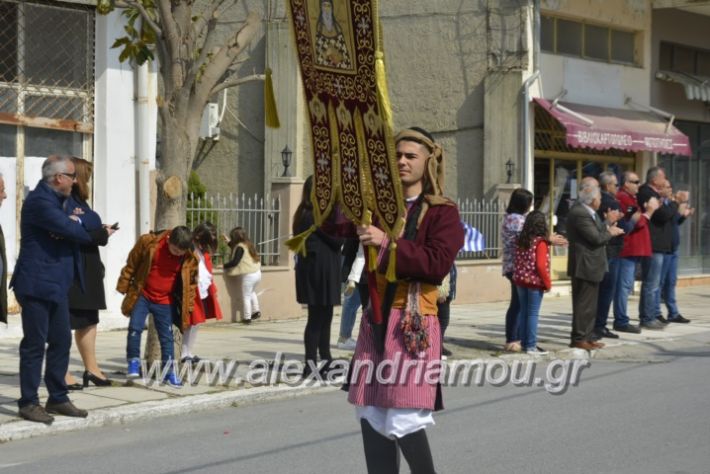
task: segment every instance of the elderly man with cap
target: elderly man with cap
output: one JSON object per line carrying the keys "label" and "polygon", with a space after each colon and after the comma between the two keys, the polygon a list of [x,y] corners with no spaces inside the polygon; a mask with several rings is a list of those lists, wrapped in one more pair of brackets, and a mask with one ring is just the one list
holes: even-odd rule
{"label": "elderly man with cap", "polygon": [[[398,167],[407,209],[406,222],[402,235],[396,240],[396,282],[388,282],[385,275],[391,243],[385,233],[375,225],[362,226],[357,229],[361,243],[366,247],[374,247],[379,254],[377,271],[370,277],[375,284],[374,297],[362,321],[350,377],[349,401],[356,406],[356,416],[360,419],[368,472],[397,472],[399,448],[413,472],[434,473],[434,464],[425,431],[426,426],[433,424],[432,411],[442,408],[439,373],[427,373],[430,367],[441,366],[442,341],[437,314],[437,287],[448,273],[463,242],[464,234],[456,204],[443,196],[443,153],[441,147],[426,130],[418,128],[402,130],[395,138]],[[384,329],[373,324],[373,309],[382,311]],[[387,378],[376,377],[384,363],[391,366]],[[369,366],[375,367],[373,371],[359,370]]]}

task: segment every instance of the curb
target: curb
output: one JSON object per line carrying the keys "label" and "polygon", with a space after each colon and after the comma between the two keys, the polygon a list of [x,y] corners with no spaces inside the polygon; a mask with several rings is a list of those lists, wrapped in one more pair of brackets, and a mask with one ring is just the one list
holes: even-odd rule
{"label": "curb", "polygon": [[312,385],[261,387],[209,394],[194,395],[171,399],[136,403],[90,411],[88,418],[57,417],[51,426],[23,420],[0,424],[0,444],[12,441],[73,431],[119,424],[159,417],[224,408],[238,404],[245,404],[294,398],[314,393],[319,393],[338,390],[339,386],[320,383]]}

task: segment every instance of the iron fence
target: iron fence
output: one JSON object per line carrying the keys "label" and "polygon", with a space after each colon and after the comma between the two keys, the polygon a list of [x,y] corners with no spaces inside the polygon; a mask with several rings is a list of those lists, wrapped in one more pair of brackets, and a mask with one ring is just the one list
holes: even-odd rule
{"label": "iron fence", "polygon": [[486,199],[457,199],[460,214],[462,221],[482,234],[484,243],[482,251],[476,251],[460,252],[457,258],[461,260],[488,259],[494,259],[499,258],[501,250],[500,232],[506,206],[501,200],[497,199],[488,200]]}
{"label": "iron fence", "polygon": [[[219,236],[229,233],[234,227],[242,227],[255,245],[261,257],[262,264],[271,266],[278,265],[280,249],[279,235],[281,211],[280,198],[265,198],[257,195],[251,196],[231,194],[223,195],[202,196],[191,194],[188,196],[187,215],[187,224],[191,229],[203,221],[209,221],[217,227]],[[223,239],[219,238],[219,248],[214,260],[216,265],[222,265],[229,257],[229,249]]]}

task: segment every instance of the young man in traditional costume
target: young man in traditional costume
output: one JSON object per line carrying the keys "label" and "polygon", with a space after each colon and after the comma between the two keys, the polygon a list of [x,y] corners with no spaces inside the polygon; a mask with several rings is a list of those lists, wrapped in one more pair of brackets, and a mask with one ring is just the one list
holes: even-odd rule
{"label": "young man in traditional costume", "polygon": [[[396,242],[396,281],[390,284],[385,277],[391,241],[377,225],[358,227],[359,240],[364,246],[378,249],[377,271],[369,278],[376,293],[362,322],[349,377],[349,401],[356,406],[357,416],[361,423],[367,466],[370,473],[398,472],[400,448],[413,473],[434,473],[434,466],[425,428],[433,423],[432,411],[443,408],[439,379],[442,343],[437,311],[437,287],[448,273],[463,242],[464,234],[456,204],[443,196],[443,150],[427,131],[419,128],[402,130],[395,138],[398,168],[407,209],[406,226]],[[378,369],[382,363],[391,366],[385,370]],[[378,323],[373,311],[381,316],[382,322]]]}

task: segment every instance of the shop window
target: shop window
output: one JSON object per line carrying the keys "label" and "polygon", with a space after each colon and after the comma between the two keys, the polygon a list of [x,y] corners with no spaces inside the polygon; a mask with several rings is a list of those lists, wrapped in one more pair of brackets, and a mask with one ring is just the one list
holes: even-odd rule
{"label": "shop window", "polygon": [[688,136],[693,154],[691,157],[672,155],[660,155],[659,164],[665,168],[667,176],[672,183],[674,190],[688,190],[690,194],[690,203],[695,209],[694,215],[680,226],[681,245],[679,250],[682,258],[679,265],[681,273],[691,273],[710,272],[707,256],[710,255],[710,191],[710,135],[710,124],[678,120],[674,123],[680,130]]}

